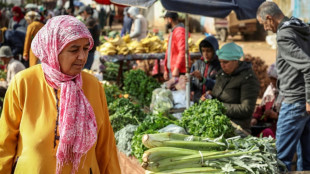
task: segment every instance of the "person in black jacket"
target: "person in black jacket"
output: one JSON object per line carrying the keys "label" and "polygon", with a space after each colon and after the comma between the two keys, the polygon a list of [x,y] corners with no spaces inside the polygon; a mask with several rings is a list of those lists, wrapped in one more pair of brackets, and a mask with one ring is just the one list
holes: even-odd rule
{"label": "person in black jacket", "polygon": [[10,47],[12,51],[14,57],[17,58],[18,58],[19,54],[22,55],[23,53],[24,44],[25,38],[25,33],[17,30],[8,30],[4,27],[5,28],[0,29],[0,47],[6,45]]}
{"label": "person in black jacket", "polygon": [[93,9],[89,6],[83,6],[82,8],[81,6],[79,13],[84,19],[85,20],[85,24],[89,30],[91,34],[94,41],[94,45],[92,49],[89,52],[87,61],[84,67],[84,68],[89,69],[91,69],[94,59],[96,48],[99,44],[100,30],[100,28],[97,21],[92,17],[93,13]]}
{"label": "person in black jacket", "polygon": [[212,89],[214,85],[217,72],[221,69],[220,63],[216,54],[215,53],[219,46],[218,43],[217,39],[213,36],[209,36],[200,42],[199,47],[202,57],[193,64],[191,68],[191,92],[193,96],[193,100],[194,102],[198,102],[201,96],[207,91]]}

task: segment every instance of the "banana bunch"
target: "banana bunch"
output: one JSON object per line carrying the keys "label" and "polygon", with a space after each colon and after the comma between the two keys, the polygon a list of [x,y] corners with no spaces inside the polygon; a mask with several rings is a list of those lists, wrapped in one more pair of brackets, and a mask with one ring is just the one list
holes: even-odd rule
{"label": "banana bunch", "polygon": [[115,46],[121,45],[123,43],[123,39],[120,38],[120,36],[117,36],[113,39],[108,41],[111,43]]}
{"label": "banana bunch", "polygon": [[158,36],[154,35],[151,33],[149,33],[146,38],[145,38],[141,40],[141,44],[144,46],[147,53],[159,53],[163,51],[162,49],[163,43]]}
{"label": "banana bunch", "polygon": [[134,54],[141,53],[146,53],[145,47],[143,47],[142,43],[137,41],[133,41],[128,44],[127,45],[127,46],[131,53],[136,53]]}
{"label": "banana bunch", "polygon": [[148,48],[143,46],[142,43],[139,43],[133,52],[134,53],[136,54],[141,53],[148,53],[149,49],[148,51]]}
{"label": "banana bunch", "polygon": [[193,39],[192,41],[192,38],[190,38],[188,39],[189,51],[192,52],[199,52],[199,43],[198,46],[196,45],[197,41],[194,45]]}
{"label": "banana bunch", "polygon": [[109,42],[106,42],[100,46],[99,51],[102,55],[115,55],[117,52],[116,48],[113,44]]}
{"label": "banana bunch", "polygon": [[127,55],[131,52],[130,51],[126,44],[125,43],[121,43],[123,44],[118,45],[116,49],[118,54],[121,55]]}
{"label": "banana bunch", "polygon": [[83,69],[83,71],[88,73],[91,74],[95,74],[95,72],[91,70],[85,69]]}
{"label": "banana bunch", "polygon": [[130,43],[131,41],[130,35],[128,34],[126,34],[126,35],[122,37],[122,40],[126,43]]}

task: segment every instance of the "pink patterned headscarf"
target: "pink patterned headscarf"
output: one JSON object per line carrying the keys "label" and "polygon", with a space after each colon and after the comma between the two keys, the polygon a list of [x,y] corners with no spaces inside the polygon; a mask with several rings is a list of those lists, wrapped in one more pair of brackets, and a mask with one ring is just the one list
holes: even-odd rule
{"label": "pink patterned headscarf", "polygon": [[65,46],[71,42],[81,38],[88,38],[90,43],[89,51],[93,46],[93,40],[87,28],[84,24],[74,17],[65,15],[51,18],[37,34],[33,40],[31,46],[33,52],[41,61],[43,71],[47,82],[51,86],[55,89],[60,89],[59,122],[59,126],[60,140],[56,155],[57,159],[56,173],[60,173],[64,164],[73,163],[73,168],[72,173],[75,173],[79,166],[81,158],[93,146],[97,139],[97,125],[93,109],[82,91],[82,82],[81,73],[75,76],[71,76],[64,74],[60,71],[60,65],[58,60],[58,56]]}

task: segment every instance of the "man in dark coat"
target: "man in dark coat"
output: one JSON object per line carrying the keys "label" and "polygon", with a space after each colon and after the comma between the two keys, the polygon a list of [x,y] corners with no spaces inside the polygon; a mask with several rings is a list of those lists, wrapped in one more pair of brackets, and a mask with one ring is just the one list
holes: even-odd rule
{"label": "man in dark coat", "polygon": [[98,22],[92,17],[93,13],[93,9],[89,6],[83,6],[82,8],[81,6],[79,13],[84,19],[85,20],[85,24],[89,30],[91,34],[94,41],[94,45],[92,49],[89,52],[87,61],[84,67],[84,68],[89,69],[91,69],[94,59],[96,48],[99,44],[100,30]]}

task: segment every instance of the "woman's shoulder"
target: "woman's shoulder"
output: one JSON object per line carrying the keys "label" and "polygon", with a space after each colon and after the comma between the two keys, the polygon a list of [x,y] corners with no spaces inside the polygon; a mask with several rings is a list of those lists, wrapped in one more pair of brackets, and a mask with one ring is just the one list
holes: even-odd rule
{"label": "woman's shoulder", "polygon": [[92,85],[90,86],[96,85],[100,84],[99,83],[98,79],[93,75],[87,72],[83,71],[81,72],[83,83],[83,84]]}

